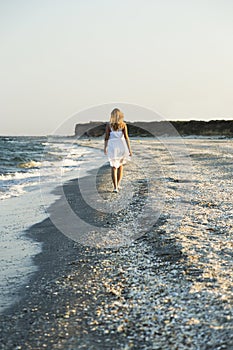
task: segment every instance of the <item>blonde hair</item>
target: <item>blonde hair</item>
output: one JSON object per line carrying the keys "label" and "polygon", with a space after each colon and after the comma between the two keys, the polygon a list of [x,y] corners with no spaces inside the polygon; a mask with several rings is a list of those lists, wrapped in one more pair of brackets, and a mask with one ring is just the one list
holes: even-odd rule
{"label": "blonde hair", "polygon": [[123,120],[124,119],[124,115],[122,111],[121,111],[117,108],[116,108],[112,110],[110,120],[110,125],[114,131],[117,131],[119,129],[123,129],[125,126],[125,124]]}

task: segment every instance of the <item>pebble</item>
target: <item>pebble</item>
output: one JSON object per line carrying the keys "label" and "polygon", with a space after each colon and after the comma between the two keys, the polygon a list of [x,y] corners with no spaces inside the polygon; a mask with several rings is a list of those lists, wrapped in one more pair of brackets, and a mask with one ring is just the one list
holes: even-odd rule
{"label": "pebble", "polygon": [[[232,240],[233,227],[232,204],[232,192],[227,190],[232,187],[231,176],[232,165],[229,158],[229,167],[219,167],[217,174],[215,165],[208,161],[208,152],[215,149],[215,144],[210,141],[204,149],[201,142],[192,144],[192,140],[187,140],[187,146],[191,155],[201,152],[201,160],[195,157],[192,174],[187,173],[187,179],[192,175],[194,183],[188,182],[189,187],[182,188],[182,181],[178,180],[176,171],[169,163],[169,155],[166,149],[143,139],[143,144],[148,147],[161,165],[166,176],[154,181],[153,186],[165,189],[164,194],[165,199],[163,212],[158,221],[143,237],[115,250],[105,249],[95,252],[86,247],[82,257],[67,263],[66,272],[52,281],[44,281],[44,286],[40,292],[42,303],[22,308],[22,312],[3,322],[3,350],[11,349],[39,349],[45,347],[52,349],[125,350],[129,349],[150,350],[229,350],[233,349],[233,322],[232,287],[233,283]],[[190,206],[184,214],[178,228],[174,228],[174,199],[181,198],[184,190],[189,190]],[[36,315],[25,345],[22,331],[16,332],[21,319],[26,321]],[[133,217],[134,209],[140,210],[140,206],[132,204],[132,211],[119,215],[118,228],[128,230],[127,222]],[[125,173],[125,182],[135,181],[136,187],[143,184],[137,174],[127,178],[127,167]],[[15,346],[5,327],[10,327],[11,322],[17,336]],[[47,298],[54,301],[48,301],[48,309],[43,312],[43,303]],[[225,179],[221,183],[221,191],[218,190],[220,177]],[[148,164],[148,169],[157,176],[154,169]],[[137,191],[136,201],[141,198]],[[132,146],[136,148],[137,143],[132,142]],[[95,148],[100,144],[96,141]],[[85,273],[81,276],[82,268]],[[103,186],[107,186],[105,180]]]}

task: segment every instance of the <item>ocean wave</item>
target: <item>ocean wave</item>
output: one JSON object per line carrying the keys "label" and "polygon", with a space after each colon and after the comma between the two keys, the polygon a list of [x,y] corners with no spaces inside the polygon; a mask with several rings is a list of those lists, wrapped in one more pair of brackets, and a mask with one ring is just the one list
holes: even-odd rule
{"label": "ocean wave", "polygon": [[12,185],[10,189],[6,188],[0,188],[0,200],[4,200],[13,197],[17,197],[21,195],[26,192],[25,191],[24,189],[25,185],[23,184],[19,184],[21,185]]}
{"label": "ocean wave", "polygon": [[22,163],[19,163],[18,166],[20,168],[39,168],[41,166],[41,162],[31,160],[31,161],[26,162]]}
{"label": "ocean wave", "polygon": [[24,179],[28,178],[37,177],[38,177],[38,174],[34,172],[16,172],[12,173],[0,174],[0,181],[12,181]]}
{"label": "ocean wave", "polygon": [[44,184],[57,182],[57,178],[64,177],[69,179],[70,174],[80,168],[80,163],[89,158],[93,150],[75,144],[69,140],[64,139],[58,140],[56,138],[49,143],[46,138],[34,139],[27,137],[17,137],[12,140],[4,140],[0,138],[0,158],[2,158],[0,172],[0,199],[6,199],[12,197],[19,196],[25,192],[32,191],[36,185],[38,188]]}

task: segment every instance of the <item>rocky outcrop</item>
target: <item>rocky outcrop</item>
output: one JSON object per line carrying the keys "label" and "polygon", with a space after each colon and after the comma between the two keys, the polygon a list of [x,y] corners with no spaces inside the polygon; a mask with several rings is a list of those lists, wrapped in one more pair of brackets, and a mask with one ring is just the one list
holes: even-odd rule
{"label": "rocky outcrop", "polygon": [[[209,136],[220,136],[233,137],[233,120],[219,120],[203,121],[192,120],[188,121],[163,121],[141,122],[132,122],[134,123],[127,122],[129,136],[138,136],[142,137],[151,136],[177,136],[178,134],[184,136],[192,135]],[[88,123],[76,124],[75,129],[75,136],[80,137],[99,137],[104,135],[106,126],[106,123],[100,122],[90,122]]]}
{"label": "rocky outcrop", "polygon": [[233,120],[222,120],[200,121],[192,120],[190,121],[179,121],[171,122],[173,125],[181,135],[192,135],[213,136],[225,136],[232,137],[233,135]]}

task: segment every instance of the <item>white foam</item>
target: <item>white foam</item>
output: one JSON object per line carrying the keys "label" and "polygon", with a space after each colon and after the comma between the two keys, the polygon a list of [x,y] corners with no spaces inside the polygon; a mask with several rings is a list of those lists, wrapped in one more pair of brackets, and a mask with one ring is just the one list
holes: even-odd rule
{"label": "white foam", "polygon": [[[48,142],[42,143],[46,146],[40,162],[32,160],[27,162],[21,163],[18,166],[29,170],[25,171],[17,171],[13,173],[1,174],[0,177],[0,200],[5,200],[13,197],[17,197],[26,192],[31,190],[33,186],[40,185],[41,183],[54,182],[54,179],[61,176],[61,174],[68,173],[74,170],[78,170],[80,165],[84,158],[89,157],[92,151],[88,148],[78,146],[74,141],[69,140],[66,142]],[[54,156],[52,155],[58,156],[59,159],[53,159],[49,160],[49,156]]]}
{"label": "white foam", "polygon": [[0,181],[12,181],[16,180],[29,178],[33,177],[38,176],[38,172],[14,172],[16,173],[1,174],[0,177]]}

